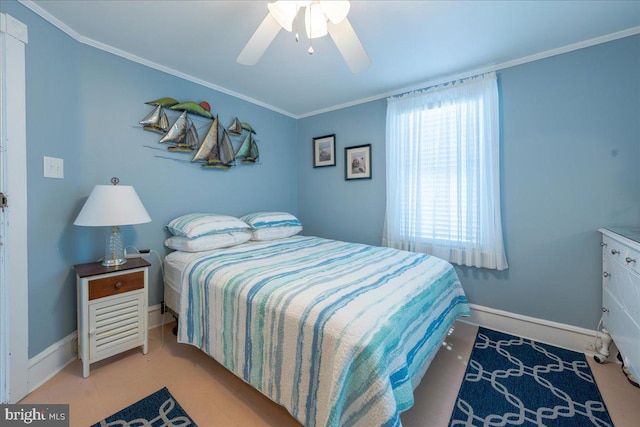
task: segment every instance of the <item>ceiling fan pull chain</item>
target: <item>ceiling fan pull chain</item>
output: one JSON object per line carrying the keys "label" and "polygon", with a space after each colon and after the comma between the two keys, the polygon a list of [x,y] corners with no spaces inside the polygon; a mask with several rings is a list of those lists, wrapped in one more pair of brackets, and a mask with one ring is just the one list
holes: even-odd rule
{"label": "ceiling fan pull chain", "polygon": [[[311,55],[315,52],[314,51],[312,45],[313,34],[312,27],[312,19],[309,19],[309,45],[308,54]],[[310,5],[306,7],[309,7],[310,9]]]}

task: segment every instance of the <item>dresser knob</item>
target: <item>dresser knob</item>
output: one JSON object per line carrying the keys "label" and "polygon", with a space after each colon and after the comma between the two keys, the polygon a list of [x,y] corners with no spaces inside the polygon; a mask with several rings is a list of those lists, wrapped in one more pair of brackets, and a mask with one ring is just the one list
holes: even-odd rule
{"label": "dresser knob", "polygon": [[627,263],[636,262],[636,259],[633,259],[629,257],[625,257],[627,258],[625,259]]}
{"label": "dresser knob", "polygon": [[609,273],[605,271],[603,274],[604,277],[606,278],[611,276],[610,273]]}
{"label": "dresser knob", "polygon": [[119,282],[115,284],[115,289],[119,289],[122,288],[122,284],[123,283]]}
{"label": "dresser knob", "polygon": [[600,246],[602,247],[606,247],[608,245],[606,243],[602,242],[600,242]]}
{"label": "dresser knob", "polygon": [[611,252],[612,255],[615,255],[620,253],[620,251],[615,249],[612,249]]}

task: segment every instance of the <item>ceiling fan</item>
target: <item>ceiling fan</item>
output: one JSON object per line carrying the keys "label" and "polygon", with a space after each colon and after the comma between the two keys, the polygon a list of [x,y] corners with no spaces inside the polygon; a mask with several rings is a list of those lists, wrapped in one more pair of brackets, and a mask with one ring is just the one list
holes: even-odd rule
{"label": "ceiling fan", "polygon": [[[366,52],[349,21],[347,17],[350,7],[350,1],[293,1],[279,0],[267,5],[269,12],[237,58],[237,62],[244,65],[255,65],[260,59],[268,47],[282,28],[289,32],[293,30],[294,19],[297,25],[297,20],[300,9],[304,9],[305,30],[310,43],[308,53],[312,55],[313,51],[311,40],[329,34],[338,48],[349,67],[353,73],[362,72],[370,66],[371,62]],[[296,41],[300,40],[296,30]]]}

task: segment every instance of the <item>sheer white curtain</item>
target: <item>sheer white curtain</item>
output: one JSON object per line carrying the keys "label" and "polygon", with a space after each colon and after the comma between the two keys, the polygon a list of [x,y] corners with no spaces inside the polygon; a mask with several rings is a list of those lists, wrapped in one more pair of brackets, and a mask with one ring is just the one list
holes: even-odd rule
{"label": "sheer white curtain", "polygon": [[504,249],[501,224],[499,176],[499,100],[495,72],[480,76],[388,99],[386,127],[386,212],[383,245],[400,249],[428,253],[456,264],[502,270],[508,268]]}

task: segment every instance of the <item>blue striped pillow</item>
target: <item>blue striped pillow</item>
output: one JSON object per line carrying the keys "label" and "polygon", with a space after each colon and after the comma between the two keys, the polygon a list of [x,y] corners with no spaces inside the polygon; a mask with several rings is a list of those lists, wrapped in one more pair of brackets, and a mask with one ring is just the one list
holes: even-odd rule
{"label": "blue striped pillow", "polygon": [[243,221],[253,229],[257,229],[274,227],[293,226],[302,226],[301,222],[293,215],[285,212],[258,212],[256,213],[248,214],[240,218]]}
{"label": "blue striped pillow", "polygon": [[224,215],[197,213],[190,213],[174,219],[167,224],[167,228],[174,236],[182,236],[190,238],[194,238],[205,235],[219,233],[224,233],[236,231],[246,231],[250,228],[247,224],[235,217]]}

